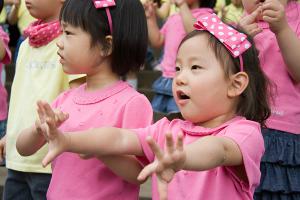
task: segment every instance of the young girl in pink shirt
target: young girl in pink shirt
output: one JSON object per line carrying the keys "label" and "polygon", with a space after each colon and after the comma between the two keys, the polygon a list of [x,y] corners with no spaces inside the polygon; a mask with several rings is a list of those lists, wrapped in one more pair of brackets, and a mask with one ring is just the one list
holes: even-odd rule
{"label": "young girl in pink shirt", "polygon": [[[52,104],[52,108],[60,110],[56,123],[62,132],[81,131],[104,126],[111,126],[121,128],[141,128],[151,124],[153,114],[151,105],[145,96],[137,92],[120,78],[130,71],[138,70],[143,65],[146,53],[147,43],[147,28],[144,10],[139,0],[66,0],[60,14],[60,19],[63,35],[57,44],[61,63],[65,72],[69,74],[86,74],[86,83],[77,88],[66,91],[56,98]],[[113,199],[122,199],[126,200],[138,199],[139,191],[139,183],[136,178],[141,169],[140,164],[134,156],[125,156],[111,157],[105,156],[101,157],[93,154],[86,156],[90,159],[82,160],[78,154],[66,153],[58,157],[52,164],[52,176],[46,199],[53,200],[61,199],[66,200],[82,199],[86,200]],[[18,139],[22,147],[18,148],[21,155],[26,156],[32,155],[47,143],[37,123],[31,127],[23,131]],[[38,102],[39,108],[44,102]],[[83,140],[82,144],[89,142]],[[43,112],[43,107],[38,113]]]}
{"label": "young girl in pink shirt", "polygon": [[[162,195],[167,194],[171,200],[193,199],[226,200],[253,199],[254,188],[259,184],[260,176],[259,164],[264,151],[263,139],[260,128],[264,123],[270,113],[267,100],[268,88],[267,81],[260,68],[257,52],[250,39],[244,34],[226,25],[214,14],[208,14],[200,17],[195,25],[196,30],[187,35],[180,44],[176,61],[176,73],[173,84],[173,94],[184,120],[177,119],[169,121],[165,118],[146,128],[132,130],[107,127],[103,128],[77,132],[73,134],[65,133],[58,129],[54,119],[58,117],[47,104],[43,104],[39,110],[41,110],[39,124],[49,142],[49,151],[42,164],[46,165],[63,151],[103,156],[108,155],[136,155],[143,164],[151,163],[140,176],[138,180],[144,180],[146,176],[157,171],[158,184],[153,178],[153,199],[159,199],[157,187],[162,188]],[[153,139],[161,149],[167,143],[168,148],[165,155],[154,147]],[[179,137],[178,146],[173,153],[174,146],[170,141],[170,137]],[[21,152],[27,151],[20,139],[17,144]],[[181,155],[175,155],[178,150]],[[168,189],[165,185],[169,182]]]}
{"label": "young girl in pink shirt", "polygon": [[164,55],[160,64],[162,68],[162,76],[157,79],[153,84],[152,88],[155,93],[152,103],[153,110],[157,112],[168,113],[178,113],[179,111],[172,94],[172,82],[175,75],[175,65],[177,49],[181,41],[186,34],[193,30],[193,24],[196,18],[204,14],[213,13],[213,8],[215,4],[215,0],[171,0],[174,1],[179,9],[179,12],[169,17],[160,30],[157,24],[154,5],[152,1],[147,1],[145,4],[150,45],[156,48],[164,47]]}
{"label": "young girl in pink shirt", "polygon": [[247,32],[254,36],[254,40],[259,52],[259,57],[262,68],[266,75],[272,82],[272,88],[274,95],[271,104],[271,109],[272,113],[270,117],[267,121],[267,128],[263,130],[266,151],[262,159],[261,168],[262,176],[261,183],[255,193],[255,199],[277,199],[300,199],[300,106],[300,58],[299,54],[300,50],[300,5],[297,1],[287,0],[267,0],[263,2],[259,2],[254,0],[242,0],[247,14],[241,21],[240,26]]}

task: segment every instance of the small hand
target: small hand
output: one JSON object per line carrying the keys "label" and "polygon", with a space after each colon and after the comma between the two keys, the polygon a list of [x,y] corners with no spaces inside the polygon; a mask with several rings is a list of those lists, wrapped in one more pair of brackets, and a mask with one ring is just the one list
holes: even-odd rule
{"label": "small hand", "polygon": [[172,4],[173,2],[177,7],[181,7],[185,2],[186,4],[186,0],[172,0]]}
{"label": "small hand", "polygon": [[140,173],[137,180],[143,181],[149,176],[154,173],[156,173],[157,177],[158,184],[158,188],[160,199],[167,199],[167,187],[168,183],[172,180],[176,172],[182,169],[185,163],[186,155],[183,146],[183,136],[180,132],[177,138],[176,146],[174,148],[174,142],[171,134],[167,132],[166,137],[166,150],[164,153],[157,144],[151,137],[147,138],[147,141],[151,149],[154,153],[157,159],[152,163],[146,166]]}
{"label": "small hand", "polygon": [[66,150],[67,139],[67,135],[63,134],[62,132],[58,130],[59,125],[65,121],[68,117],[64,114],[58,114],[53,111],[51,107],[48,103],[39,101],[38,104],[39,108],[39,111],[38,111],[41,124],[41,130],[42,132],[48,143],[48,151],[47,155],[43,159],[42,163],[44,167],[46,166],[52,161],[60,154]]}
{"label": "small hand", "polygon": [[156,20],[156,14],[157,4],[152,1],[146,1],[144,5],[145,13],[147,19],[151,19]]}
{"label": "small hand", "polygon": [[243,30],[249,35],[253,37],[259,33],[263,31],[262,30],[258,25],[256,22],[258,17],[262,12],[262,8],[260,5],[259,7],[249,15],[246,15],[241,18],[239,22],[238,26]]}
{"label": "small hand", "polygon": [[5,135],[2,139],[1,137],[0,144],[0,162],[2,162],[4,160],[6,152],[6,137]]}
{"label": "small hand", "polygon": [[276,34],[288,26],[288,25],[285,14],[285,9],[283,5],[281,4],[279,0],[267,0],[263,3],[262,8],[262,10],[263,20],[269,23],[271,31]]}

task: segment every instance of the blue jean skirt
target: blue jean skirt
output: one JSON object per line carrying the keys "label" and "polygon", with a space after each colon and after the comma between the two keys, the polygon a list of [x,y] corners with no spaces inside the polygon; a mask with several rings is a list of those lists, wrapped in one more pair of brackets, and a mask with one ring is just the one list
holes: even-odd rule
{"label": "blue jean skirt", "polygon": [[167,113],[177,113],[180,111],[179,110],[177,106],[173,97],[172,90],[172,84],[173,80],[172,78],[160,77],[153,83],[152,88],[152,89],[155,93],[155,95],[151,103],[154,111],[156,112]]}
{"label": "blue jean skirt", "polygon": [[262,159],[260,168],[261,170],[261,181],[255,192],[254,199],[257,200],[300,200],[300,135],[271,129],[263,129],[263,134],[265,146],[265,153]]}

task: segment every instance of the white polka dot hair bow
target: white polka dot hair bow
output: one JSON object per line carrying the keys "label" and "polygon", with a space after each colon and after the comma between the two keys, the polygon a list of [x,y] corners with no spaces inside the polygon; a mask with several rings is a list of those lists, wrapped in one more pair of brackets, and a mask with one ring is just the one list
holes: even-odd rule
{"label": "white polka dot hair bow", "polygon": [[216,37],[226,48],[231,54],[234,58],[239,57],[240,59],[241,71],[243,71],[243,63],[242,56],[241,56],[245,51],[251,47],[251,43],[246,39],[248,37],[244,34],[239,32],[233,28],[226,24],[222,22],[220,18],[215,14],[204,14],[206,15],[201,15],[201,17],[197,19],[197,21],[194,25],[195,29],[198,30],[203,30],[207,31]]}
{"label": "white polka dot hair bow", "polygon": [[108,19],[110,30],[112,35],[113,28],[112,27],[112,19],[109,9],[109,7],[112,7],[116,5],[114,0],[93,0],[94,5],[97,9],[100,8],[105,8]]}

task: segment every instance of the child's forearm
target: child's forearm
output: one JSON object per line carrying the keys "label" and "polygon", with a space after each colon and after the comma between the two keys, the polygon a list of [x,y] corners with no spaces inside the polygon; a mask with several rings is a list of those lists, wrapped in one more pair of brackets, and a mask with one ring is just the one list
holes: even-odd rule
{"label": "child's forearm", "polygon": [[157,24],[156,19],[151,18],[147,19],[148,33],[148,34],[150,45],[154,47],[155,48],[159,48],[163,45],[164,41],[163,35],[160,32],[159,28]]}
{"label": "child's forearm", "polygon": [[33,126],[31,127],[26,129],[21,132],[17,139],[16,146],[17,150],[21,156],[29,156],[33,154],[37,151],[46,143],[45,139],[43,135],[37,132],[35,126]]}
{"label": "child's forearm", "polygon": [[194,30],[194,27],[193,26],[196,21],[196,20],[193,16],[187,4],[188,3],[183,3],[183,4],[179,6],[180,10],[180,12],[183,22],[184,28],[186,32],[187,33],[188,33]]}
{"label": "child's forearm", "polygon": [[232,141],[231,139],[222,137],[207,136],[196,141],[190,144],[185,147],[186,155],[186,161],[183,169],[188,170],[195,171],[199,171],[208,170],[220,166],[233,166],[242,164],[242,155],[237,144]]}
{"label": "child's forearm", "polygon": [[165,19],[169,16],[171,4],[170,0],[167,1],[161,5],[161,7],[156,10],[156,14],[162,19]]}
{"label": "child's forearm", "polygon": [[110,127],[106,127],[102,128],[92,129],[85,131],[70,133],[66,133],[65,135],[67,143],[65,147],[65,151],[67,151],[82,154],[93,155],[97,156],[118,155],[136,155],[140,156],[143,155],[142,149],[141,149],[137,135],[132,131],[129,130]]}
{"label": "child's forearm", "polygon": [[19,7],[14,5],[13,5],[8,15],[7,20],[10,25],[15,25],[17,23],[18,19],[18,13]]}
{"label": "child's forearm", "polygon": [[117,175],[121,177],[126,181],[137,185],[141,184],[145,181],[138,181],[137,178],[142,169],[142,167],[138,161],[136,160],[135,156],[129,156],[123,155],[125,156],[107,156],[97,157],[108,167]]}
{"label": "child's forearm", "polygon": [[300,40],[292,29],[287,25],[288,26],[278,33],[276,35],[278,43],[282,53],[282,55],[286,64],[288,68],[289,73],[296,83],[300,83],[300,58],[299,54],[300,50]]}
{"label": "child's forearm", "polygon": [[4,44],[2,40],[0,40],[0,60],[4,60],[2,59],[4,58],[6,54],[6,50],[4,46]]}

